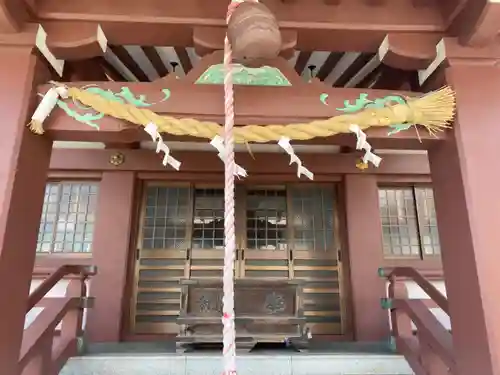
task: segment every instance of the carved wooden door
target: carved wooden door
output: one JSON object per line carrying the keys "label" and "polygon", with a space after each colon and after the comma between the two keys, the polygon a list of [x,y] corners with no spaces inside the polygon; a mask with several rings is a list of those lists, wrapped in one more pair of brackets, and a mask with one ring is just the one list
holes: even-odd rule
{"label": "carved wooden door", "polygon": [[336,226],[335,189],[334,185],[302,184],[283,186],[259,186],[249,187],[239,192],[239,205],[238,216],[245,218],[238,221],[246,225],[245,232],[240,236],[239,265],[239,276],[245,278],[270,279],[297,279],[304,281],[304,313],[313,334],[341,334],[345,332],[342,317],[343,313],[341,264],[338,255],[340,251]]}
{"label": "carved wooden door", "polygon": [[[137,253],[134,298],[132,306],[132,332],[139,334],[156,333],[175,334],[179,331],[176,322],[180,306],[180,293],[179,278],[203,279],[218,279],[222,278],[224,250],[224,206],[223,189],[210,186],[191,186],[187,184],[179,185],[151,183],[144,187],[144,196]],[[238,264],[236,261],[236,275],[238,278]]]}
{"label": "carved wooden door", "polygon": [[239,223],[243,224],[243,231],[240,232],[238,261],[239,277],[244,278],[269,279],[290,279],[289,256],[287,222],[287,212],[286,207],[287,203],[286,190],[284,186],[248,186],[239,192],[238,201],[239,205],[238,210]]}
{"label": "carved wooden door", "polygon": [[307,318],[308,325],[311,329],[313,334],[340,334],[345,333],[343,315],[343,309],[345,305],[342,301],[343,296],[342,289],[341,259],[339,259],[340,249],[337,226],[336,213],[335,187],[331,185],[321,185],[304,184],[291,186],[287,190],[290,263],[291,278],[303,280],[305,284],[304,290],[304,313]]}
{"label": "carved wooden door", "polygon": [[[336,242],[334,213],[335,203],[333,185],[324,187],[310,184],[293,186],[238,187],[236,194],[237,259],[235,263],[235,278],[278,279],[302,279],[306,282],[305,293],[305,312],[314,334],[338,334],[342,332],[341,307],[341,268],[337,256],[338,246]],[[224,250],[224,214],[223,189],[216,187],[151,183],[145,186],[137,252],[134,297],[132,308],[132,332],[139,334],[157,333],[176,334],[178,330],[176,322],[180,306],[180,293],[179,278],[201,279],[222,277]]]}
{"label": "carved wooden door", "polygon": [[189,185],[167,185],[159,183],[153,183],[145,185],[143,198],[136,257],[134,300],[131,307],[131,332],[137,334],[174,334],[178,331],[176,321],[179,313],[180,295],[179,279],[189,277],[190,240],[192,228],[192,207],[193,203],[192,190]]}

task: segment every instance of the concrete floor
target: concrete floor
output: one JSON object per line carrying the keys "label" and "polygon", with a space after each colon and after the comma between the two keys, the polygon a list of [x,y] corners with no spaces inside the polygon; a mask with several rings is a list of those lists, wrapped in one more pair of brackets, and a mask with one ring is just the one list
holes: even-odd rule
{"label": "concrete floor", "polygon": [[[314,354],[306,353],[263,355],[250,353],[237,357],[237,365],[238,375],[382,375],[411,375],[412,371],[403,357],[395,355],[371,354]],[[222,371],[221,354],[203,355],[195,354],[183,355],[169,354],[162,355],[152,354],[104,355],[79,357],[71,359],[60,374],[65,375],[220,375]]]}
{"label": "concrete floor", "polygon": [[[404,358],[393,353],[389,342],[375,343],[323,343],[312,344],[309,351],[300,353],[288,348],[257,347],[251,352],[237,356],[238,375],[406,375],[411,375],[412,372]],[[153,343],[124,343],[87,345],[82,356],[71,359],[62,371],[60,375],[220,375],[222,371],[221,351],[203,351],[187,354],[175,354],[175,342],[155,342]]]}

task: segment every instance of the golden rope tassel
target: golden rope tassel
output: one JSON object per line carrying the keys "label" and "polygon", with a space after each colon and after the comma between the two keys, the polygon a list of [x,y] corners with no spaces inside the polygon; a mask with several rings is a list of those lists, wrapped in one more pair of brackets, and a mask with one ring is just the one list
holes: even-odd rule
{"label": "golden rope tassel", "polygon": [[451,127],[450,124],[452,122],[455,115],[456,105],[456,99],[454,91],[448,86],[446,86],[438,90],[430,93],[417,100],[408,100],[408,105],[411,109],[414,115],[414,122],[423,126],[427,129],[429,133],[435,135],[435,133]]}
{"label": "golden rope tassel", "polygon": [[[234,134],[236,143],[254,142],[258,143],[277,142],[284,136],[292,140],[307,140],[317,137],[326,137],[341,133],[349,133],[350,124],[357,124],[363,130],[373,126],[387,126],[408,123],[424,126],[432,135],[449,127],[455,112],[455,96],[453,90],[447,86],[418,98],[407,98],[407,104],[398,104],[381,108],[368,108],[355,113],[336,116],[325,120],[318,120],[307,123],[283,124],[260,126],[262,125],[251,125],[235,127]],[[158,127],[159,132],[210,139],[222,134],[222,126],[215,122],[201,121],[189,118],[180,119],[169,116],[161,116],[147,109],[139,108],[132,105],[108,100],[97,94],[71,87],[68,91],[68,96],[101,113],[139,125],[145,126],[150,123],[155,123]]]}

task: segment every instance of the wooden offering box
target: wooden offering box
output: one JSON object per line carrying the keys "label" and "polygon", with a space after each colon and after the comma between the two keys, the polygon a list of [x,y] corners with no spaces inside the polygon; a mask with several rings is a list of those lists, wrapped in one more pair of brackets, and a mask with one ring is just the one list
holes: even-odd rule
{"label": "wooden offering box", "polygon": [[[302,302],[302,287],[300,281],[290,280],[260,280],[240,279],[235,281],[235,311],[236,343],[237,349],[250,350],[256,343],[278,343],[286,341],[302,347],[307,339],[308,334],[303,315]],[[181,310],[177,321],[180,329],[177,339],[178,348],[206,344],[222,343],[222,280],[181,280]]]}

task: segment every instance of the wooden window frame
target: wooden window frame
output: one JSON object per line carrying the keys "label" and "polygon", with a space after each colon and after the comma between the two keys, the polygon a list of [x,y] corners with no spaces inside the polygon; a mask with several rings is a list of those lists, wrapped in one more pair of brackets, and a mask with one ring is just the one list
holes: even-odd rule
{"label": "wooden window frame", "polygon": [[[441,249],[439,245],[439,253],[429,254],[425,254],[423,244],[422,234],[423,218],[422,214],[421,214],[423,202],[418,198],[417,189],[432,189],[431,184],[384,184],[378,186],[377,193],[379,194],[380,190],[386,189],[401,190],[409,189],[412,193],[416,223],[416,233],[418,240],[419,254],[415,256],[411,255],[403,255],[387,254],[383,252],[384,259],[390,261],[408,261],[412,262],[419,261],[441,261]],[[383,219],[380,210],[380,218]],[[384,241],[384,237],[382,234],[382,241]],[[381,230],[383,227],[382,222],[381,224]]]}
{"label": "wooden window frame", "polygon": [[[45,261],[39,262],[38,260],[42,258],[87,258],[92,257],[92,246],[90,251],[70,251],[66,250],[58,251],[54,251],[55,237],[52,240],[50,251],[42,251],[38,249],[39,242],[37,238],[36,250],[37,266],[41,265],[45,265]],[[100,192],[100,179],[90,179],[66,178],[59,178],[55,177],[48,180],[47,179],[46,186],[52,184],[58,185],[58,201],[56,202],[58,206],[56,216],[56,223],[60,213],[60,205],[61,201],[60,199],[62,192],[62,186],[70,184],[83,185],[88,184],[97,185],[97,189],[96,196],[98,196]],[[95,224],[96,218],[94,218],[92,234],[95,232]],[[94,209],[94,215],[97,215],[97,200]],[[40,216],[40,224],[42,224],[43,216]],[[56,225],[53,230],[56,231]],[[91,244],[93,241],[93,236],[92,238]],[[45,198],[44,203],[45,205]]]}

